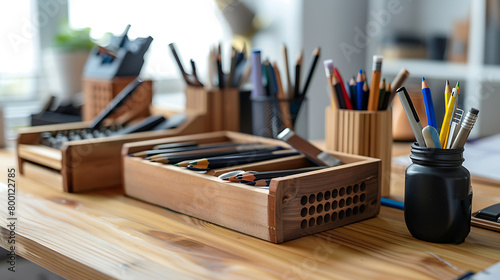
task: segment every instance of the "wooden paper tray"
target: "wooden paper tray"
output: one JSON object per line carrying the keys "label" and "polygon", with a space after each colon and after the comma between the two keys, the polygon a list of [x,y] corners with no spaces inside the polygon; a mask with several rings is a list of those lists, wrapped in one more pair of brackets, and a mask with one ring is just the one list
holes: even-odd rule
{"label": "wooden paper tray", "polygon": [[195,217],[253,236],[275,243],[279,243],[327,230],[372,217],[378,214],[380,206],[380,160],[376,159],[336,152],[330,153],[344,161],[343,165],[280,178],[272,179],[269,190],[257,188],[237,183],[229,183],[216,178],[220,174],[234,170],[246,170],[261,171],[289,169],[311,166],[310,162],[302,156],[296,156],[212,170],[205,175],[170,165],[150,162],[141,158],[126,156],[136,152],[149,149],[158,144],[186,141],[196,141],[200,143],[215,143],[224,141],[241,142],[260,142],[275,145],[287,146],[285,142],[232,132],[213,132],[201,134],[152,140],[125,144],[122,151],[123,159],[125,193],[129,196]]}
{"label": "wooden paper tray", "polygon": [[60,150],[39,144],[41,139],[41,133],[46,132],[84,128],[88,127],[88,122],[41,126],[23,129],[19,131],[17,142],[17,150],[19,170],[23,175],[40,180],[45,183],[57,186],[62,190],[73,193],[105,188],[122,187],[121,164],[120,152],[123,144],[130,142],[203,132],[207,130],[204,126],[203,115],[195,114],[189,114],[186,120],[177,128],[161,131],[153,131],[136,133],[125,135],[66,142]]}

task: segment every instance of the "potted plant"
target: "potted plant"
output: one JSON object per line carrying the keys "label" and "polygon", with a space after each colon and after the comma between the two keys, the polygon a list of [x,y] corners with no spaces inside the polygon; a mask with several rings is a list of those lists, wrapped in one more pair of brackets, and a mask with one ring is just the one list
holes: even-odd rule
{"label": "potted plant", "polygon": [[53,62],[52,91],[64,101],[71,101],[78,97],[82,90],[82,79],[84,66],[90,51],[95,44],[90,37],[90,28],[78,29],[71,29],[67,21],[60,23],[59,29],[54,38],[51,50],[52,62]]}

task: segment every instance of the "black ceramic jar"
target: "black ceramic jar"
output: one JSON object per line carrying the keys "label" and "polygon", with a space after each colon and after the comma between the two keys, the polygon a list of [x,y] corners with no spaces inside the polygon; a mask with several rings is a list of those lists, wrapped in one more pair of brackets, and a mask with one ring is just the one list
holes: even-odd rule
{"label": "black ceramic jar", "polygon": [[412,146],[410,157],[413,163],[406,169],[405,178],[405,208],[404,212],[407,228],[414,237],[426,241],[440,243],[462,243],[470,231],[472,195],[472,190],[469,171],[462,166],[464,149],[440,149],[420,147],[415,142]]}

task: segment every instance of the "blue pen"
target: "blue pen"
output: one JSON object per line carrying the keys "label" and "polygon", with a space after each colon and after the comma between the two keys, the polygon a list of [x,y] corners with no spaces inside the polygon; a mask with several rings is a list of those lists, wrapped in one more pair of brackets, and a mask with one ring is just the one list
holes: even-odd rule
{"label": "blue pen", "polygon": [[393,200],[383,197],[381,199],[381,205],[384,206],[390,207],[402,210],[404,210],[404,203],[402,202],[397,201]]}
{"label": "blue pen", "polygon": [[424,100],[428,125],[429,125],[437,129],[437,123],[436,119],[435,114],[432,97],[430,89],[424,77],[422,77],[422,92]]}
{"label": "blue pen", "polygon": [[356,104],[354,104],[352,105],[356,107],[354,109],[358,110],[362,110],[363,108],[363,98],[364,94],[363,87],[364,83],[362,73],[362,69],[359,69],[359,70],[356,81],[357,96],[356,100]]}

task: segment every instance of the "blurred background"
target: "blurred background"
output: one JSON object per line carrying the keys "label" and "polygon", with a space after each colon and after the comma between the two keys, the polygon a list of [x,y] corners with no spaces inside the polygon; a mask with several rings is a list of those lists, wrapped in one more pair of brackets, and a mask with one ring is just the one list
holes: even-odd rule
{"label": "blurred background", "polygon": [[[346,80],[362,68],[370,74],[372,55],[381,54],[385,57],[381,75],[390,81],[403,66],[411,73],[407,86],[418,91],[420,77],[425,76],[432,90],[439,123],[444,105],[443,89],[446,78],[454,85],[459,79],[464,98],[460,101],[466,112],[472,105],[481,110],[481,117],[472,133],[472,137],[485,136],[500,132],[500,128],[492,120],[499,117],[500,94],[495,93],[500,81],[500,54],[498,50],[500,39],[499,4],[497,0],[460,1],[411,1],[407,0],[347,1],[302,1],[298,0],[218,1],[191,0],[181,1],[129,1],[21,0],[14,3],[2,3],[0,33],[4,39],[0,45],[0,97],[8,137],[15,137],[12,128],[28,125],[29,115],[40,110],[50,95],[57,96],[59,102],[81,102],[81,72],[71,69],[67,65],[83,65],[89,50],[88,39],[93,43],[105,44],[107,35],[120,35],[127,24],[132,26],[128,34],[130,38],[152,36],[154,40],[149,48],[141,76],[155,80],[154,97],[183,92],[184,84],[167,46],[171,42],[176,42],[184,63],[188,66],[189,58],[195,59],[202,78],[207,72],[207,58],[210,46],[222,42],[222,53],[230,54],[231,44],[247,43],[249,47],[262,49],[263,58],[269,58],[283,68],[280,50],[282,43],[288,46],[289,59],[292,63],[302,48],[304,51],[304,64],[308,65],[315,47],[321,47],[320,61],[331,58]],[[324,139],[324,108],[328,102],[328,92],[322,67],[319,62],[308,94],[307,113],[307,138],[312,139]],[[182,104],[182,96],[174,100]]]}
{"label": "blurred background", "polygon": [[[444,1],[378,0],[373,1],[357,0],[346,1],[336,0],[238,0],[182,0],[103,1],[49,0],[20,0],[0,2],[0,106],[0,114],[3,118],[5,137],[15,140],[15,128],[30,125],[30,115],[40,111],[50,96],[56,96],[59,105],[72,104],[81,105],[81,86],[82,68],[94,43],[105,45],[111,34],[120,35],[127,24],[131,24],[129,38],[153,36],[154,40],[146,54],[141,76],[154,80],[154,103],[163,100],[183,106],[183,92],[185,85],[168,49],[169,42],[176,42],[183,64],[188,65],[190,57],[197,61],[200,77],[207,76],[209,48],[222,42],[222,54],[229,56],[232,44],[241,46],[245,42],[248,48],[260,48],[263,57],[278,62],[279,68],[284,69],[280,46],[287,44],[290,63],[294,62],[300,50],[304,50],[304,62],[308,67],[314,48],[321,47],[320,62],[331,58],[346,80],[363,68],[370,75],[373,54],[384,55],[382,75],[390,82],[403,66],[411,73],[406,85],[412,92],[419,93],[422,75],[426,78],[432,91],[439,124],[445,108],[443,92],[446,78],[454,85],[459,80],[463,97],[459,104],[467,111],[474,106],[482,112],[470,137],[475,138],[499,133],[500,97],[496,90],[500,87],[500,4],[498,0],[448,0]],[[308,139],[324,139],[325,107],[329,105],[328,90],[322,63],[318,63],[308,94],[304,133]]]}

